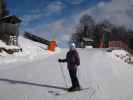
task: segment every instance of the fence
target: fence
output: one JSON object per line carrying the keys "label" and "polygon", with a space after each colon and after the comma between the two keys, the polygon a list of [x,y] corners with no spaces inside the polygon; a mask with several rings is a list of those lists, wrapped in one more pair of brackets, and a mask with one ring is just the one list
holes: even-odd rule
{"label": "fence", "polygon": [[129,48],[127,44],[121,41],[111,41],[110,43],[110,47],[114,48],[118,48],[123,49],[131,53],[132,54],[133,54],[133,50]]}

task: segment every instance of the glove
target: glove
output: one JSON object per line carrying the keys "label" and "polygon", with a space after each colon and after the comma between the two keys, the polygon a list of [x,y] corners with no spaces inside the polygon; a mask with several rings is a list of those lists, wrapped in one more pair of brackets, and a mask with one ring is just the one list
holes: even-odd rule
{"label": "glove", "polygon": [[58,62],[62,62],[62,60],[60,59],[58,59]]}

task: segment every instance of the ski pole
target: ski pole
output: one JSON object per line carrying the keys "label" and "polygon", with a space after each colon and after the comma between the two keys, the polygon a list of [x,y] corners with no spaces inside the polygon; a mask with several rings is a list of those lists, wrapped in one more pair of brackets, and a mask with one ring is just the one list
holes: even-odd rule
{"label": "ski pole", "polygon": [[80,77],[79,66],[77,69],[77,75],[79,79]]}
{"label": "ski pole", "polygon": [[62,66],[63,67],[61,64],[62,63],[59,63],[60,69],[62,74],[62,78],[63,77],[66,88],[68,88],[66,79],[65,78],[65,77],[63,70]]}
{"label": "ski pole", "polygon": [[79,81],[80,84],[81,75],[80,74],[79,66],[77,69],[77,77]]}

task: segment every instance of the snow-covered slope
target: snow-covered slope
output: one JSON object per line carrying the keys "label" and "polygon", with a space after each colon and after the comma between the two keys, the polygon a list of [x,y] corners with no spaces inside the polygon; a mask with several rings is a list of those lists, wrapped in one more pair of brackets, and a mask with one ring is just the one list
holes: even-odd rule
{"label": "snow-covered slope", "polygon": [[[84,100],[133,100],[133,94],[132,96],[133,91],[132,86],[133,88],[133,77],[132,79],[133,73],[133,66],[123,62],[122,60],[116,60],[114,55],[110,52],[106,52],[106,50],[104,49],[93,49],[88,48],[90,49],[78,49],[79,55],[80,53],[81,64],[78,71],[78,76],[80,83],[83,88],[90,87],[92,87],[90,89],[83,91],[72,93],[66,93],[62,90],[56,88],[66,87],[61,71],[61,67],[63,70],[63,72],[65,76],[66,83],[68,87],[71,86],[68,72],[67,71],[66,64],[59,64],[58,62],[58,58],[64,58],[67,51],[68,50],[61,50],[61,52],[43,59],[38,60],[30,63],[25,63],[20,65],[16,65],[16,67],[12,67],[9,69],[1,69],[0,72],[0,99],[3,100]],[[59,96],[55,96],[50,93],[47,92],[50,91],[56,91],[60,93],[62,93],[63,94]],[[13,66],[15,66],[11,64],[9,65],[3,65],[3,67]]]}
{"label": "snow-covered slope", "polygon": [[[113,50],[112,55],[113,56],[117,59],[117,60],[121,60],[126,63],[131,64],[133,64],[133,56],[131,54],[124,50]],[[114,55],[115,55],[116,56],[114,56]]]}
{"label": "snow-covered slope", "polygon": [[[23,62],[21,63],[27,62],[31,62],[38,59],[41,59],[48,56],[52,54],[58,53],[60,51],[59,47],[58,49],[57,47],[55,52],[51,52],[47,50],[47,46],[38,42],[34,42],[21,36],[19,38],[19,45],[21,49],[22,47],[22,52],[18,52],[13,54],[13,55],[8,54],[5,52],[0,53],[0,65],[6,64],[17,63]],[[13,48],[18,48],[13,46],[8,46],[4,44],[4,43],[0,41],[0,47]]]}

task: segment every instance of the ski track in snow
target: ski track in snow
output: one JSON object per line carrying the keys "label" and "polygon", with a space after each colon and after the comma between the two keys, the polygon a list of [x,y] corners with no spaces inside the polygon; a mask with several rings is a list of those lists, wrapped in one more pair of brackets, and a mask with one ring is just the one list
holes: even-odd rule
{"label": "ski track in snow", "polygon": [[[60,68],[61,67],[63,67],[64,74],[67,81],[67,86],[71,86],[70,81],[69,75],[67,69],[66,64],[61,64],[61,66],[60,66],[58,62],[58,58],[65,58],[65,53],[66,55],[67,50],[61,50],[61,53],[55,54],[46,58],[41,59],[33,62],[21,64],[19,66],[17,63],[16,67],[12,67],[14,66],[13,64],[3,66],[6,67],[11,66],[10,69],[2,70],[0,70],[0,99],[3,100],[83,100],[81,99],[88,100],[133,100],[133,96],[132,95],[133,91],[132,89],[133,77],[132,79],[133,74],[133,70],[132,66],[118,61],[112,57],[110,53],[106,52],[106,50],[102,49],[95,49],[91,48],[93,49],[78,49],[79,55],[80,53],[81,64],[78,69],[78,77],[82,88],[92,87],[91,88],[90,90],[80,91],[73,93],[66,93],[66,95],[62,89],[61,91],[61,88],[65,87],[64,79],[63,79]],[[50,91],[56,91],[64,94],[60,96],[55,96],[47,92]]]}

